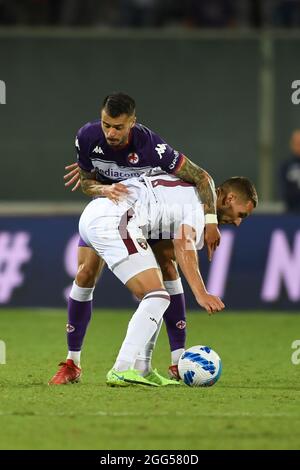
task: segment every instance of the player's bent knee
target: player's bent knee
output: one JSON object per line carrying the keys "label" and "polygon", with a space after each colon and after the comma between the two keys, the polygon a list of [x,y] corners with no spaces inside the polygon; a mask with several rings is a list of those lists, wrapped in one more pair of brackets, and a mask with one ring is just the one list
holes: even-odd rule
{"label": "player's bent knee", "polygon": [[139,273],[127,281],[126,285],[129,290],[134,294],[134,296],[141,300],[150,292],[155,291],[163,291],[165,290],[158,268],[152,268]]}
{"label": "player's bent knee", "polygon": [[149,301],[153,304],[154,301],[157,309],[160,305],[164,310],[167,309],[170,303],[170,296],[168,292],[164,289],[157,289],[159,290],[150,291],[146,293],[142,300],[143,302],[145,301],[149,302]]}
{"label": "player's bent knee", "polygon": [[160,266],[164,282],[165,281],[171,281],[175,280],[179,278],[179,275],[177,267],[177,263],[172,260],[167,260],[160,264]]}
{"label": "player's bent knee", "polygon": [[78,271],[76,277],[76,282],[79,287],[93,287],[96,283],[98,272],[98,270],[87,266],[83,264],[79,266]]}

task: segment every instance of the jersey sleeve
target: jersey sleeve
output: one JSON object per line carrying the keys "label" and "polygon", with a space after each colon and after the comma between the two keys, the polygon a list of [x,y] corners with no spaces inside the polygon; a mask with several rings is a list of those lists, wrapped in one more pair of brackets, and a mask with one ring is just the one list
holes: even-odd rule
{"label": "jersey sleeve", "polygon": [[159,136],[151,131],[149,131],[149,135],[146,144],[148,148],[147,151],[151,158],[150,164],[154,167],[160,167],[164,171],[168,173],[174,174],[181,163],[184,156],[183,154],[174,149],[168,144]]}
{"label": "jersey sleeve", "polygon": [[88,137],[88,131],[87,126],[85,126],[80,129],[79,130],[76,136],[75,141],[75,145],[77,157],[77,160],[79,167],[86,171],[90,172],[94,169],[90,158],[90,143]]}

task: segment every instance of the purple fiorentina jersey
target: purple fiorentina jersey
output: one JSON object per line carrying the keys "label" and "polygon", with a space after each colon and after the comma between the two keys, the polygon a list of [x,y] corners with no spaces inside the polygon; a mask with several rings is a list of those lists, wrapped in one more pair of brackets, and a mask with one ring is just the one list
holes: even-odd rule
{"label": "purple fiorentina jersey", "polygon": [[146,127],[140,124],[136,124],[132,129],[129,136],[129,141],[127,145],[119,149],[115,149],[109,146],[102,130],[100,120],[94,122],[88,123],[79,130],[75,142],[77,153],[79,166],[86,171],[96,171],[96,178],[99,182],[106,183],[110,183],[123,180],[132,177],[136,177],[152,168],[159,168],[168,173],[174,173],[182,161],[183,155],[171,147],[156,134]]}

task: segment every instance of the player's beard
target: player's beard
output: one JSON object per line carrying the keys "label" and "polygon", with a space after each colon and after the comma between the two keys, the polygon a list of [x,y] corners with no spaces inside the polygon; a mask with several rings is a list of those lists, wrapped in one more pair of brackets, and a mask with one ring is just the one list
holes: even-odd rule
{"label": "player's beard", "polygon": [[112,146],[116,146],[121,145],[121,141],[115,140],[117,139],[107,139],[108,144]]}
{"label": "player's beard", "polygon": [[[217,210],[217,214],[218,224],[222,224],[226,223],[226,214],[224,209],[220,208],[218,209]],[[224,221],[224,217],[225,215],[225,219]]]}
{"label": "player's beard", "polygon": [[107,139],[107,143],[112,147],[120,147],[126,145],[126,144],[128,140],[128,136],[126,136],[119,140],[117,139]]}

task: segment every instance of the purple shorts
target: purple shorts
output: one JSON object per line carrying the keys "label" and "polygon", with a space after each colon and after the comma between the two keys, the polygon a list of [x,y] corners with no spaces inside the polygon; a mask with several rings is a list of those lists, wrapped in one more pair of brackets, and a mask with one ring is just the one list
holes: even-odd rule
{"label": "purple shorts", "polygon": [[80,237],[79,236],[78,246],[81,247],[88,247],[90,246],[86,244],[84,240]]}

